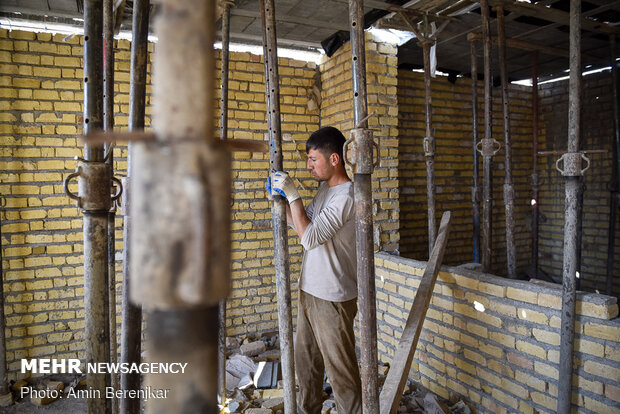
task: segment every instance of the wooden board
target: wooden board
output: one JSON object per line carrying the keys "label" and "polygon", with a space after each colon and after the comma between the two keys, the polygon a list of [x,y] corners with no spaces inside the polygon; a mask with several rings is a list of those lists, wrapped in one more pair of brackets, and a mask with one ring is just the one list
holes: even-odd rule
{"label": "wooden board", "polygon": [[450,211],[446,211],[442,217],[438,235],[409,314],[406,324],[380,396],[380,414],[392,414],[397,412],[422,327],[428,308],[435,283],[442,261],[449,234],[451,215]]}

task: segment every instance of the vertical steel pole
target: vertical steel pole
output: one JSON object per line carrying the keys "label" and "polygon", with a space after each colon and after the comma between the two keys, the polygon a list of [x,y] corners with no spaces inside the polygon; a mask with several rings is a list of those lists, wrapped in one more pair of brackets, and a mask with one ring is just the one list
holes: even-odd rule
{"label": "vertical steel pole", "polygon": [[[122,302],[121,359],[123,363],[137,363],[141,362],[142,322],[142,308],[130,301],[131,281],[130,273],[131,263],[130,239],[132,232],[132,219],[130,215],[132,163],[133,144],[128,142],[127,170],[124,199],[124,231]],[[140,131],[144,129],[145,123],[146,88],[149,14],[150,0],[137,0],[133,2],[130,76],[129,131]],[[120,399],[120,413],[125,414],[140,414],[140,399],[124,397]],[[121,373],[121,390],[136,390],[140,388],[140,375],[136,373]]]}
{"label": "vertical steel pole", "polygon": [[535,279],[538,274],[538,244],[539,222],[539,186],[538,163],[538,73],[538,56],[537,52],[533,52],[532,73],[532,153],[533,161],[532,184],[532,223],[531,227],[532,235],[532,244],[531,265]]}
{"label": "vertical steel pole", "polygon": [[514,210],[515,194],[512,170],[512,158],[510,126],[510,108],[509,93],[508,89],[509,85],[506,63],[506,43],[505,34],[504,11],[503,7],[498,7],[497,11],[499,62],[500,60],[500,74],[502,85],[503,123],[505,155],[505,172],[504,193],[506,232],[507,277],[515,279],[517,276],[516,265],[515,225]]}
{"label": "vertical steel pole", "polygon": [[[379,413],[377,334],[374,264],[372,200],[372,162],[368,168],[364,168],[364,158],[372,158],[372,149],[368,155],[368,145],[359,145],[358,157],[354,177],[354,193],[356,217],[356,239],[359,318],[360,322],[361,374],[363,413],[368,414],[375,414]],[[368,123],[364,120],[368,113],[367,102],[363,0],[349,0],[349,20],[350,26],[354,121],[356,128],[366,128]]]}
{"label": "vertical steel pole", "polygon": [[618,205],[618,186],[620,182],[620,170],[618,157],[620,153],[620,108],[618,88],[618,69],[616,59],[616,39],[614,33],[610,37],[610,45],[612,86],[613,111],[614,119],[614,133],[613,154],[611,181],[610,208],[608,242],[607,272],[606,281],[606,294],[611,296],[613,288],[613,277],[615,249],[616,225],[616,220]]}
{"label": "vertical steel pole", "polygon": [[[286,199],[280,196],[274,196],[271,207],[274,244],[274,259],[277,289],[278,320],[280,335],[280,347],[282,360],[285,413],[290,414],[296,413],[295,373],[293,349],[293,332],[289,264],[288,233],[286,213]],[[275,14],[274,0],[260,0],[260,6],[263,30],[263,37],[268,123],[270,143],[270,168],[280,172],[283,168],[282,141],[280,115],[280,103]]]}
{"label": "vertical steel pole", "polygon": [[[84,301],[86,349],[85,354],[86,362],[108,362],[110,357],[109,340],[108,263],[108,217],[109,207],[102,209],[101,207],[83,208],[84,254]],[[84,135],[103,129],[103,11],[101,0],[85,0],[84,6]],[[104,163],[104,150],[102,145],[84,144],[84,163],[93,165]],[[110,383],[110,376],[105,374],[87,373],[87,383],[90,390],[98,390],[103,396]],[[110,400],[103,398],[88,398],[87,405],[89,413],[107,413],[110,409]],[[98,182],[98,188],[91,188],[91,192],[110,199],[110,183]],[[92,182],[86,181],[85,186],[94,186]]]}
{"label": "vertical steel pole", "polygon": [[[104,91],[103,95],[104,109],[104,131],[112,134],[114,125],[114,37],[114,13],[113,0],[104,0],[103,10],[104,40]],[[110,363],[117,363],[116,283],[115,234],[116,203],[114,202],[108,214],[108,273],[110,336]],[[105,161],[110,170],[110,177],[114,173],[113,160],[113,144],[104,144],[104,151],[106,155]],[[119,379],[117,374],[111,372],[111,387],[116,391],[119,387]],[[118,413],[118,400],[113,398],[111,402],[113,414]]]}
{"label": "vertical steel pole", "polygon": [[[220,118],[221,122],[220,129],[220,140],[226,140],[228,133],[228,90],[229,68],[230,25],[230,3],[224,3],[224,10],[222,16],[222,43],[221,66],[221,94],[220,105],[221,111]],[[218,385],[220,400],[223,403],[226,399],[226,300],[222,300],[219,305],[219,324],[218,347]]]}
{"label": "vertical steel pole", "polygon": [[5,331],[6,327],[6,323],[4,309],[4,292],[3,281],[2,250],[2,219],[4,198],[0,198],[0,203],[0,277],[0,398],[6,396],[10,391],[8,387],[7,360],[6,362],[6,335]]}
{"label": "vertical steel pole", "polygon": [[[492,239],[492,210],[493,194],[492,190],[493,186],[493,166],[492,153],[483,151],[483,209],[482,232],[482,258],[483,270],[486,272],[490,271],[491,263]],[[491,39],[489,21],[489,9],[487,0],[480,0],[482,19],[483,44],[484,56],[484,102],[485,136],[483,145],[492,141],[492,116],[491,65]]]}
{"label": "vertical steel pole", "polygon": [[145,384],[153,389],[168,389],[167,398],[145,400],[145,412],[149,414],[192,413],[218,413],[218,351],[218,303],[228,294],[230,269],[229,243],[230,227],[230,163],[228,154],[215,144],[214,128],[215,108],[215,0],[163,0],[155,26],[158,42],[153,71],[153,130],[157,139],[135,145],[133,154],[132,197],[131,201],[132,227],[131,300],[141,303],[148,310],[146,326],[146,362],[186,362],[186,369],[180,374],[145,374]]}
{"label": "vertical steel pole", "polygon": [[[578,155],[579,165],[571,171],[565,172],[565,215],[563,265],[563,290],[561,328],[559,376],[557,412],[561,414],[570,414],[571,408],[574,332],[576,297],[576,278],[578,249],[578,217],[579,205],[581,156]],[[581,44],[581,0],[570,0],[570,66],[569,89],[568,138],[568,153],[564,155],[579,154],[581,133]],[[570,169],[567,165],[568,157],[564,157],[565,169]]]}
{"label": "vertical steel pole", "polygon": [[470,41],[471,57],[472,98],[472,107],[473,167],[473,181],[472,196],[473,218],[473,261],[480,264],[480,195],[479,172],[479,156],[477,148],[478,142],[478,71],[476,47],[475,41]]}
{"label": "vertical steel pole", "polygon": [[430,33],[426,33],[426,39],[420,39],[423,49],[424,74],[425,92],[425,113],[426,135],[424,139],[423,146],[426,160],[427,180],[427,191],[429,250],[429,258],[434,246],[436,237],[435,214],[435,171],[434,167],[435,141],[432,132],[432,96],[430,66],[430,51],[432,44],[430,37]]}

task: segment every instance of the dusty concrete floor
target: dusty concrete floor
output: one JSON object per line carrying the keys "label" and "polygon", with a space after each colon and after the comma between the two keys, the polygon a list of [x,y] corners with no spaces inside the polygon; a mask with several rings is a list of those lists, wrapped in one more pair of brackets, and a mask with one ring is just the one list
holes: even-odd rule
{"label": "dusty concrete floor", "polygon": [[65,398],[57,400],[48,405],[39,407],[30,403],[30,399],[26,397],[22,400],[17,401],[15,404],[9,407],[0,407],[0,413],[15,414],[45,413],[46,414],[87,414],[86,399],[82,398]]}

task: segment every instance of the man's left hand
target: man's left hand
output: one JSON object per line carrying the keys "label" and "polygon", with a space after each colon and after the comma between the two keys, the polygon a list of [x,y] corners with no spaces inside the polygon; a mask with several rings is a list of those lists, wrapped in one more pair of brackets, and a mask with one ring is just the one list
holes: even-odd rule
{"label": "man's left hand", "polygon": [[301,198],[292,178],[285,172],[280,171],[276,171],[271,174],[271,186],[272,190],[284,195],[287,199],[290,205],[294,201]]}

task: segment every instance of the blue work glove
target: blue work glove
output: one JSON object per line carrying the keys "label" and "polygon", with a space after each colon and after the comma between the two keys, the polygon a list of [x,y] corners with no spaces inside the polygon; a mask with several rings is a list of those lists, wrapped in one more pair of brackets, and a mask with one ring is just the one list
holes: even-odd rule
{"label": "blue work glove", "polygon": [[294,183],[294,182],[286,172],[279,171],[271,172],[270,180],[271,182],[268,188],[268,192],[271,188],[270,194],[273,195],[273,191],[287,198],[289,204],[296,200],[301,198],[301,197]]}
{"label": "blue work glove", "polygon": [[277,188],[272,190],[272,187],[271,183],[272,179],[271,175],[267,178],[266,183],[266,189],[270,199],[273,197],[274,193],[275,192],[282,196],[286,198],[286,194],[281,190]]}

